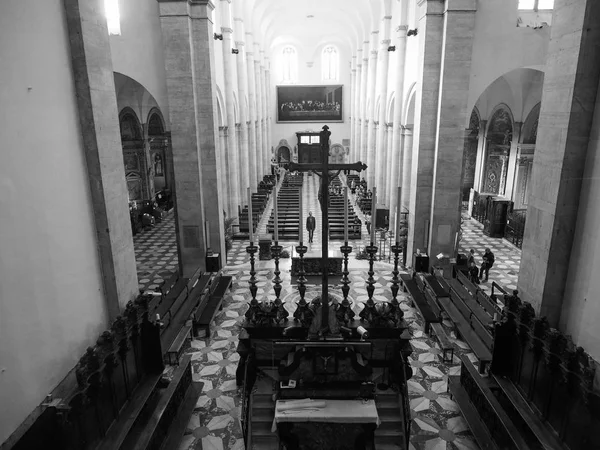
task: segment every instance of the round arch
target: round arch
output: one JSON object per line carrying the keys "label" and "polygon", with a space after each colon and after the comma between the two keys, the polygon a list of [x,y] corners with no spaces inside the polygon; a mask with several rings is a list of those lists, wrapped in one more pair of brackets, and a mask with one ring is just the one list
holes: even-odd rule
{"label": "round arch", "polygon": [[541,102],[532,108],[523,124],[521,135],[519,141],[520,143],[524,144],[535,145],[537,138],[537,133],[539,121],[539,117],[541,109]]}
{"label": "round arch", "polygon": [[142,127],[138,117],[134,110],[130,107],[125,107],[120,111],[119,116],[119,121],[121,140],[124,141],[135,141],[143,139]]}
{"label": "round arch", "polygon": [[413,83],[408,92],[404,109],[403,125],[407,126],[410,125],[414,125],[414,121],[416,94],[417,84]]}

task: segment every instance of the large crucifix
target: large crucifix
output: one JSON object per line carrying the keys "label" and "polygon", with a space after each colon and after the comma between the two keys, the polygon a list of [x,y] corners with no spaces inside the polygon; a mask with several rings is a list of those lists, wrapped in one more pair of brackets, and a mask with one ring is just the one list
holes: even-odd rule
{"label": "large crucifix", "polygon": [[[320,133],[321,155],[321,163],[289,163],[288,168],[292,171],[309,172],[311,171],[321,178],[320,198],[322,217],[322,245],[321,268],[322,272],[321,321],[321,333],[324,337],[328,333],[329,323],[328,270],[329,272],[328,257],[329,227],[328,209],[329,191],[329,185],[331,178],[335,178],[342,170],[352,170],[360,172],[368,167],[360,161],[352,164],[329,164],[329,140],[331,133],[328,126],[324,125]],[[329,171],[338,171],[335,175],[331,176]],[[346,222],[345,227],[349,227]],[[299,225],[303,227],[304,223]],[[344,207],[348,207],[347,203]],[[349,244],[345,241],[345,245]]]}

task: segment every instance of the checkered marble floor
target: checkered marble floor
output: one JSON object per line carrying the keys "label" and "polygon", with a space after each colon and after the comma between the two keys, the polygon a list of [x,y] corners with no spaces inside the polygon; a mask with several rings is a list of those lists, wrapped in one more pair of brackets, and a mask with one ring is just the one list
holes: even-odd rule
{"label": "checkered marble floor", "polygon": [[[194,340],[187,351],[192,354],[193,380],[204,382],[204,386],[179,447],[180,450],[244,450],[240,421],[241,408],[240,393],[236,386],[235,371],[240,357],[235,351],[244,313],[250,300],[248,289],[250,265],[245,249],[248,243],[236,241],[228,256],[228,264],[222,272],[233,277],[233,284],[211,329],[211,335],[203,340]],[[478,447],[457,405],[447,393],[447,376],[460,374],[460,355],[465,354],[474,364],[478,361],[467,344],[453,335],[450,329],[451,323],[445,321],[444,326],[455,344],[455,354],[451,363],[442,362],[441,351],[437,340],[424,334],[422,317],[410,305],[406,294],[399,292],[399,299],[412,335],[411,343],[414,353],[409,357],[414,374],[408,385],[412,422],[411,450],[474,450]],[[151,288],[178,268],[173,219],[172,215],[154,229],[136,237],[135,245],[140,287]],[[492,248],[497,262],[490,272],[490,282],[481,286],[487,289],[493,280],[508,288],[516,287],[521,251],[502,239],[491,239],[483,235],[482,227],[475,220],[467,219],[464,224],[461,252],[474,248],[479,259],[486,247]],[[366,285],[368,262],[356,260],[353,253],[350,258],[351,297],[354,301],[354,312],[359,312],[367,298]],[[321,246],[319,230],[320,214],[317,198],[317,177],[306,177],[304,187],[304,214],[312,210],[318,221],[312,250],[319,250]],[[375,262],[375,301],[391,300],[392,265],[385,262]],[[258,299],[273,298],[274,261],[256,261]],[[291,286],[290,259],[281,259],[280,266],[283,287],[281,297],[290,312],[298,295],[296,286]],[[310,300],[319,293],[319,286],[308,286],[306,298]],[[350,243],[356,250],[368,244],[364,239]],[[270,210],[270,204],[258,229],[265,226]],[[342,296],[339,286],[331,290],[334,296]],[[338,248],[342,243],[334,241],[329,248]],[[297,243],[284,243],[283,247],[289,249]],[[368,237],[363,225],[363,239]],[[357,211],[360,218],[364,221],[362,214]]]}
{"label": "checkered marble floor", "polygon": [[178,259],[175,232],[174,212],[172,209],[162,221],[150,230],[139,233],[133,237],[139,288],[142,290],[152,290],[160,285],[162,281],[170,278],[172,274],[178,272]]}

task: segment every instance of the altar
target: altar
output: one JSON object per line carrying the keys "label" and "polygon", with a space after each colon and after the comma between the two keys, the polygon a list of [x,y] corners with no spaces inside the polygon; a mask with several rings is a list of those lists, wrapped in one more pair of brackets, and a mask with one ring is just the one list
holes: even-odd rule
{"label": "altar", "polygon": [[[321,264],[322,253],[320,249],[319,251],[309,251],[304,256],[304,268],[305,276],[322,275]],[[328,250],[328,273],[332,276],[342,276],[342,262],[343,256],[341,252],[337,250]],[[299,275],[300,267],[300,259],[295,247],[292,247],[292,260],[291,275],[295,277]]]}

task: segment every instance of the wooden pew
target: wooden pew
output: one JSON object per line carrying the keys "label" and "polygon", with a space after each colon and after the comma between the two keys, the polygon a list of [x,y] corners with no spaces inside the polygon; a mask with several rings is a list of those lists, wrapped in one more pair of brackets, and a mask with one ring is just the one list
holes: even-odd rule
{"label": "wooden pew", "polygon": [[197,319],[194,325],[197,333],[204,331],[206,337],[210,337],[210,324],[219,310],[222,309],[222,302],[227,290],[229,289],[232,283],[232,276],[218,276],[213,280],[209,294],[204,302],[200,306],[196,315]]}
{"label": "wooden pew", "polygon": [[404,291],[409,293],[411,297],[413,306],[417,308],[424,320],[424,333],[429,334],[430,324],[441,322],[439,315],[436,315],[430,306],[425,297],[418,288],[416,281],[408,274],[401,274],[401,279]]}
{"label": "wooden pew", "polygon": [[539,447],[531,447],[529,442],[524,437],[519,429],[508,415],[490,388],[491,384],[489,379],[482,378],[476,371],[466,356],[461,355],[461,376],[450,377],[449,384],[449,390],[453,398],[459,405],[481,449],[495,449],[533,450]]}

